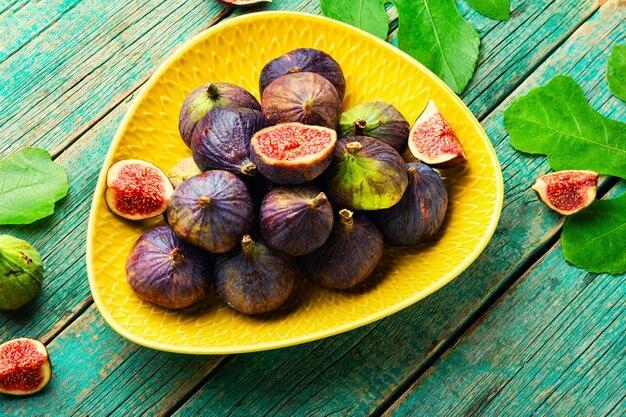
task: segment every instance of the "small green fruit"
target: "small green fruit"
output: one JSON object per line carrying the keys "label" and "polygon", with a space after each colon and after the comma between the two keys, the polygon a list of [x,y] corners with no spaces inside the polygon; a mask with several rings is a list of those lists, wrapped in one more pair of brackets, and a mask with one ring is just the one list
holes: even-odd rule
{"label": "small green fruit", "polygon": [[35,297],[41,289],[43,276],[43,264],[40,256],[36,249],[28,243],[20,239],[7,235],[0,235],[0,310],[13,310],[21,307],[27,303]]}

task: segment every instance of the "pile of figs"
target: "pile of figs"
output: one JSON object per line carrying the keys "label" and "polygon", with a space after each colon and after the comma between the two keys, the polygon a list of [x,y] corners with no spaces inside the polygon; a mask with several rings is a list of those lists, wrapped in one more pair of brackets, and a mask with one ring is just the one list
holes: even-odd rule
{"label": "pile of figs", "polygon": [[210,82],[194,89],[184,101],[179,118],[180,136],[193,155],[178,162],[169,176],[147,161],[125,160],[112,164],[107,179],[106,201],[113,212],[125,218],[137,220],[163,215],[167,224],[145,232],[129,251],[126,267],[127,281],[140,298],[161,306],[176,309],[188,307],[201,301],[213,285],[222,301],[244,314],[262,314],[284,305],[299,279],[307,279],[328,289],[345,289],[360,284],[372,274],[382,257],[384,245],[416,245],[432,237],[442,226],[448,205],[448,193],[437,168],[452,168],[467,161],[459,140],[432,100],[412,127],[393,105],[380,101],[363,103],[341,112],[347,85],[340,64],[324,51],[302,47],[271,60],[261,71],[259,83],[261,102],[243,88],[226,82]]}

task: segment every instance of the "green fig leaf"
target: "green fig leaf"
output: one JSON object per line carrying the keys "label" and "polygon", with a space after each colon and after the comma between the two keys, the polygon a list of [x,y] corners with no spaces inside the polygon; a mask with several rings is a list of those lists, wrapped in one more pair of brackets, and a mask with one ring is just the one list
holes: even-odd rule
{"label": "green fig leaf", "polygon": [[63,168],[52,161],[49,153],[42,149],[27,147],[0,161],[0,224],[28,224],[54,213],[54,203],[66,195],[69,187],[67,174]]}
{"label": "green fig leaf", "polygon": [[601,273],[620,274],[626,272],[626,193],[615,199],[595,201],[592,205],[578,213],[568,217],[565,222],[562,235],[562,246],[565,259],[574,265],[594,273]]}
{"label": "green fig leaf", "polygon": [[551,167],[555,170],[575,169],[580,170],[590,170],[603,174],[626,178],[626,123],[609,119],[594,110],[587,102],[581,88],[572,78],[560,75],[552,79],[547,85],[533,89],[527,95],[517,98],[504,113],[504,125],[510,136],[511,145],[516,149],[523,152],[547,155]]}
{"label": "green fig leaf", "polygon": [[384,7],[385,3],[395,3],[399,14],[398,44],[399,48],[421,62],[443,80],[456,93],[461,94],[473,76],[478,57],[480,44],[479,34],[461,15],[454,0],[423,0],[419,1],[409,0],[362,0],[355,2],[351,0],[321,0],[323,14],[365,30],[383,39],[387,37],[388,26],[387,17]]}
{"label": "green fig leaf", "polygon": [[620,45],[618,46],[614,46],[608,59],[607,66],[607,78],[610,91],[617,97],[626,102],[626,45]]}
{"label": "green fig leaf", "polygon": [[509,20],[510,14],[510,0],[466,0],[472,8],[484,16],[496,20],[504,21]]}

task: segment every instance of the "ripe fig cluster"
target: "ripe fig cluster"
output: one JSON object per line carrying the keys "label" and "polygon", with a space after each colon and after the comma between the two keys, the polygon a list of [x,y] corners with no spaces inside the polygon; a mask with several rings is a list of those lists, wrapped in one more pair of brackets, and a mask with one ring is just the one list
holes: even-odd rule
{"label": "ripe fig cluster", "polygon": [[[127,280],[140,298],[167,308],[186,308],[202,300],[212,284],[222,301],[244,314],[262,314],[276,309],[288,301],[293,288],[302,277],[328,289],[347,289],[368,279],[382,258],[384,245],[416,245],[435,235],[443,223],[448,204],[448,194],[440,174],[428,165],[448,169],[466,161],[461,143],[432,100],[412,128],[399,110],[381,100],[359,104],[342,113],[342,102],[346,92],[346,81],[340,64],[328,54],[316,49],[300,48],[269,61],[261,71],[259,85],[261,103],[241,87],[223,82],[210,82],[193,90],[183,103],[179,118],[180,136],[191,152],[191,157],[178,162],[168,177],[151,163],[134,160],[120,161],[110,167],[106,202],[114,213],[132,220],[164,215],[167,225],[148,230],[133,246],[127,260]],[[406,163],[402,153],[422,161]]]}

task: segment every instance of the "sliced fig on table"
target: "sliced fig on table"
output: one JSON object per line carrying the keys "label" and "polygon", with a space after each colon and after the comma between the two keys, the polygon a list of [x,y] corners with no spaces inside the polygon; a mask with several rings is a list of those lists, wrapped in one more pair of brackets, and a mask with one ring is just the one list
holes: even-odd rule
{"label": "sliced fig on table", "polygon": [[410,126],[408,122],[400,112],[393,106],[380,100],[376,101],[363,103],[353,107],[342,113],[339,126],[339,137],[352,136],[364,136],[373,137],[381,140],[391,146],[402,155],[406,149]]}
{"label": "sliced fig on table", "polygon": [[198,167],[193,158],[194,157],[188,157],[179,161],[170,171],[168,176],[175,189],[177,187],[189,178],[198,174],[202,172]]}
{"label": "sliced fig on table", "polygon": [[409,140],[409,148],[414,157],[426,164],[438,168],[452,168],[466,162],[466,157],[463,148],[458,138],[437,107],[434,101],[430,100],[425,109],[418,118],[410,131]]}
{"label": "sliced fig on table", "polygon": [[438,173],[427,165],[420,163],[408,163],[407,168],[409,181],[408,186],[401,200],[390,208],[373,212],[373,217],[387,244],[404,246],[415,245],[429,238],[438,231],[444,220],[448,205],[448,194],[444,182]]}
{"label": "sliced fig on table", "polygon": [[284,75],[301,72],[310,72],[318,74],[328,80],[335,88],[341,101],[345,95],[346,83],[342,69],[335,59],[325,52],[312,48],[300,48],[291,51],[272,60],[265,65],[261,71],[260,80],[260,92],[263,93],[267,86],[278,78]]}
{"label": "sliced fig on table", "polygon": [[291,122],[297,122],[305,124],[323,126],[333,129],[337,128],[341,111],[341,100],[336,90],[331,83],[320,75],[310,72],[301,72],[282,76],[267,86],[262,95],[262,110],[270,125]]}
{"label": "sliced fig on table", "polygon": [[319,126],[311,126],[298,123],[285,123],[266,128],[256,133],[251,140],[250,151],[250,156],[260,173],[272,182],[283,184],[299,184],[307,182],[319,176],[329,165],[333,156],[333,150],[337,140],[335,130]]}
{"label": "sliced fig on table", "polygon": [[319,189],[312,185],[288,187],[284,186],[278,186],[272,189],[265,197],[261,206],[259,218],[262,235],[266,243],[274,249],[292,256],[301,256],[318,248],[326,241],[332,230],[333,224],[333,210],[325,194]]}
{"label": "sliced fig on table", "polygon": [[106,183],[105,200],[110,210],[121,217],[131,220],[139,220],[151,218],[163,214],[167,208],[173,187],[168,177],[161,169],[146,161],[134,159],[116,161],[108,170]]}
{"label": "sliced fig on table", "polygon": [[355,213],[343,208],[335,221],[333,230],[327,241],[318,249],[308,254],[298,258],[298,263],[304,276],[323,287],[337,289],[346,289],[358,284],[370,276],[381,259],[383,251],[383,236],[373,223],[362,213]]}
{"label": "sliced fig on table", "polygon": [[40,341],[27,338],[20,338],[11,340],[0,345],[0,393],[15,395],[26,395],[33,394],[41,390],[49,383],[52,373],[51,365],[48,353],[46,348]]}
{"label": "sliced fig on table", "polygon": [[197,124],[192,136],[191,147],[193,158],[197,165],[203,171],[214,169],[226,170],[234,173],[252,176],[256,175],[257,170],[255,165],[249,157],[249,147],[252,136],[258,131],[268,126],[267,122],[261,112],[252,109],[240,108],[231,108],[222,106],[210,110]]}
{"label": "sliced fig on table", "polygon": [[539,177],[536,182],[532,187],[537,193],[542,201],[550,208],[559,213],[565,215],[570,215],[580,211],[592,204],[596,197],[598,175],[596,172],[583,170],[567,170],[550,173]]}
{"label": "sliced fig on table", "polygon": [[250,235],[245,235],[241,241],[241,247],[234,251],[216,257],[215,272],[215,280],[217,292],[220,298],[229,305],[238,311],[245,314],[261,314],[274,310],[282,305],[288,300],[299,272],[295,261],[292,257],[273,250],[259,239],[253,240]]}
{"label": "sliced fig on table", "polygon": [[179,116],[179,131],[185,144],[190,147],[193,132],[197,123],[213,108],[221,106],[226,106],[238,108],[248,108],[260,111],[261,109],[260,104],[254,96],[244,89],[232,83],[220,82],[210,82],[196,88],[188,95],[183,104]]}

